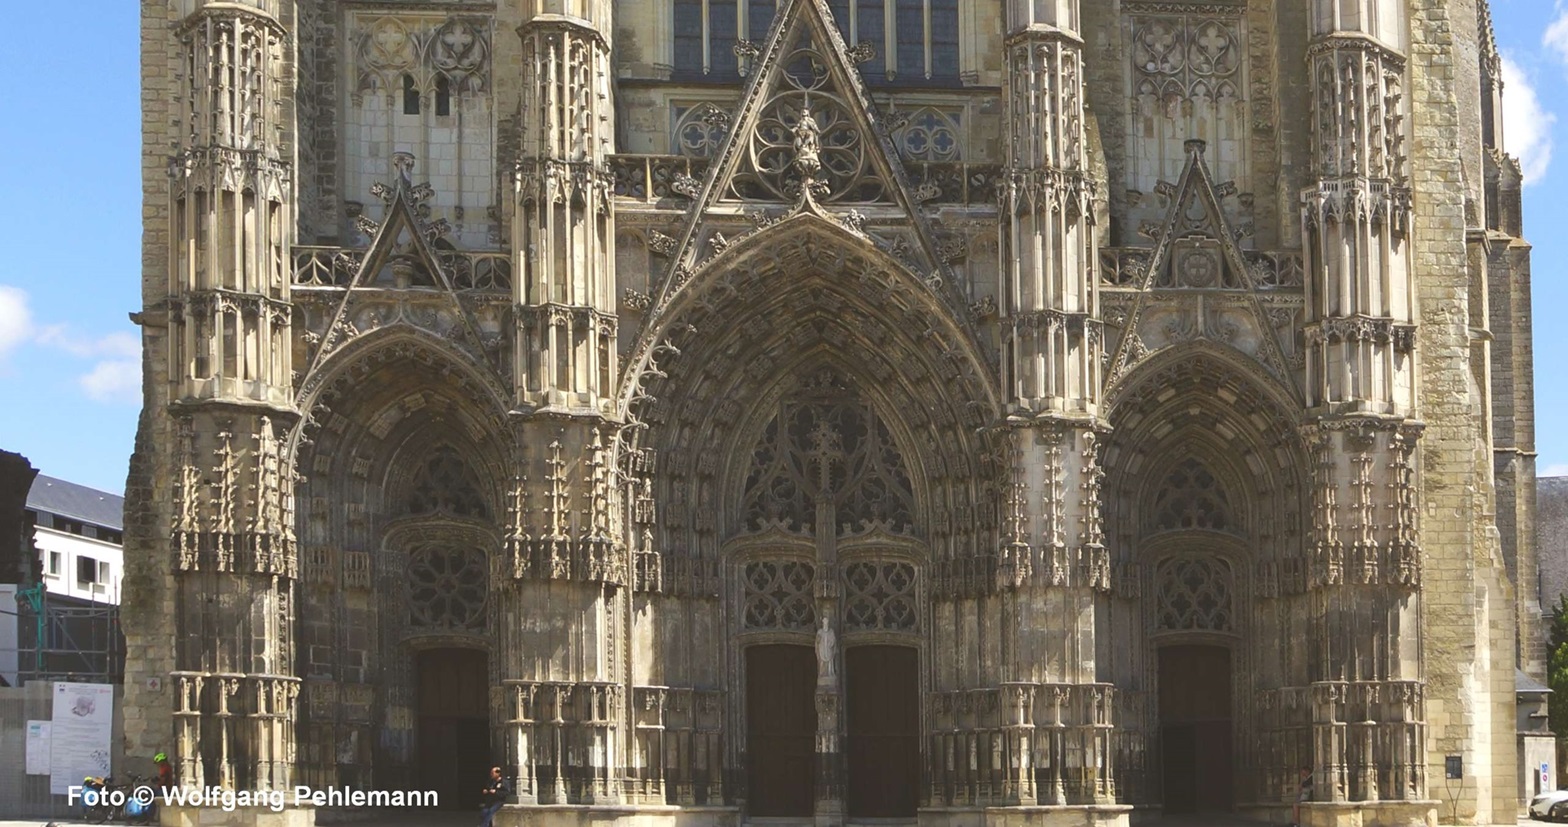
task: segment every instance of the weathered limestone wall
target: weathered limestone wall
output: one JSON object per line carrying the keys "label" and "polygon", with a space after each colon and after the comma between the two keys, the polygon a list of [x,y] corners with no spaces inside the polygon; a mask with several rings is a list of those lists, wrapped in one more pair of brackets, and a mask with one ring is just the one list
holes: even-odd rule
{"label": "weathered limestone wall", "polygon": [[181,52],[172,32],[181,17],[173,2],[146,0],[142,3],[141,48],[143,137],[142,168],[143,193],[142,312],[144,402],[125,491],[125,575],[122,585],[121,613],[127,651],[125,669],[125,733],[128,753],[144,755],[166,747],[173,733],[171,688],[166,685],[174,668],[176,629],[168,542],[172,479],[171,457],[172,437],[166,408],[169,388],[166,299],[169,284],[170,206],[169,148],[178,141],[184,110],[178,78]]}
{"label": "weathered limestone wall", "polygon": [[1540,576],[1540,598],[1544,611],[1549,613],[1555,610],[1561,596],[1568,592],[1568,477],[1541,477],[1536,482],[1537,507],[1534,535],[1539,556]]}
{"label": "weathered limestone wall", "polygon": [[1482,390],[1472,377],[1471,300],[1464,199],[1472,193],[1465,177],[1465,158],[1474,158],[1480,135],[1456,101],[1479,85],[1475,61],[1466,65],[1459,39],[1474,31],[1474,3],[1419,0],[1411,4],[1412,185],[1414,190],[1415,269],[1421,314],[1421,415],[1427,426],[1420,448],[1424,506],[1423,545],[1426,557],[1425,610],[1429,792],[1442,797],[1442,755],[1464,755],[1468,782],[1458,794],[1458,816],[1464,823],[1496,823],[1514,818],[1513,784],[1499,783],[1515,774],[1512,691],[1513,597],[1494,532],[1489,538],[1486,525],[1492,512],[1490,436],[1484,429]]}

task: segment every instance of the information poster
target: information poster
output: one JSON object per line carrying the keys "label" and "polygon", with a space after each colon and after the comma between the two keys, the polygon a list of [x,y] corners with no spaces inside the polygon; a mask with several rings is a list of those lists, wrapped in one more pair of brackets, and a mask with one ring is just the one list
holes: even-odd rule
{"label": "information poster", "polygon": [[51,793],[65,795],[69,787],[81,784],[85,777],[109,776],[113,717],[113,686],[109,684],[56,683],[54,693],[50,737],[50,761]]}
{"label": "information poster", "polygon": [[25,747],[25,772],[29,775],[50,775],[51,721],[27,721]]}

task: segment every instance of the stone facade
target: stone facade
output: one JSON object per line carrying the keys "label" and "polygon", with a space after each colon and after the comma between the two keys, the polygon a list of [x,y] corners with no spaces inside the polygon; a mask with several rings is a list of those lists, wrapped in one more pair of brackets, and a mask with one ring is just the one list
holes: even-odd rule
{"label": "stone facade", "polygon": [[[1501,152],[1500,70],[1485,0],[1105,0],[858,0],[402,2],[143,0],[145,395],[127,498],[127,738],[146,752],[173,743],[182,783],[258,790],[339,783],[399,790],[431,776],[430,755],[491,753],[517,780],[507,824],[546,818],[732,824],[755,816],[916,817],[929,824],[1124,823],[1135,808],[1228,809],[1287,819],[1303,767],[1313,768],[1311,824],[1511,823],[1517,790],[1514,673],[1543,670],[1535,564],[1528,246],[1520,238],[1518,165]],[[1445,756],[1463,758],[1463,784],[1443,785]]]}

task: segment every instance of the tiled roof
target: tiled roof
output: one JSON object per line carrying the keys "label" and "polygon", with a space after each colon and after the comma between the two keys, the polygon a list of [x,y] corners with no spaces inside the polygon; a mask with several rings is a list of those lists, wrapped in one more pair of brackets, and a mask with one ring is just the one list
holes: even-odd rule
{"label": "tiled roof", "polygon": [[34,481],[28,494],[26,507],[31,510],[60,515],[89,524],[116,530],[123,530],[123,497],[41,474]]}

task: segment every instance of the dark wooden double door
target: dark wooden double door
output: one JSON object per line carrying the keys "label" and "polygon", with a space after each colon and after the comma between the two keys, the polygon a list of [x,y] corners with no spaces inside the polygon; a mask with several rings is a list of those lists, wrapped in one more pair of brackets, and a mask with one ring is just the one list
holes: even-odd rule
{"label": "dark wooden double door", "polygon": [[1226,812],[1233,809],[1232,703],[1230,650],[1218,646],[1185,645],[1164,647],[1159,650],[1159,706],[1164,810],[1169,814]]}
{"label": "dark wooden double door", "polygon": [[417,653],[416,665],[418,679],[416,699],[418,707],[416,768],[419,774],[419,788],[437,791],[442,808],[476,811],[492,765],[490,731],[488,715],[488,659],[484,652],[464,649],[441,649]]}
{"label": "dark wooden double door", "polygon": [[[914,648],[895,646],[856,646],[844,650],[843,702],[846,736],[844,747],[846,809],[848,816],[866,818],[906,818],[916,816],[920,770],[918,652]],[[814,812],[817,775],[821,772],[815,750],[817,723],[816,705],[817,663],[811,647],[791,645],[765,645],[746,648],[747,700],[747,750],[750,815],[760,817],[811,816]]]}

